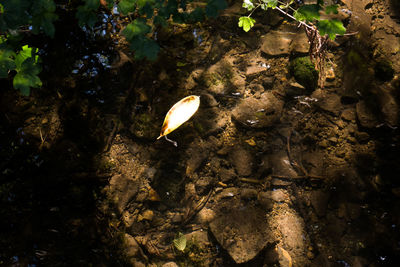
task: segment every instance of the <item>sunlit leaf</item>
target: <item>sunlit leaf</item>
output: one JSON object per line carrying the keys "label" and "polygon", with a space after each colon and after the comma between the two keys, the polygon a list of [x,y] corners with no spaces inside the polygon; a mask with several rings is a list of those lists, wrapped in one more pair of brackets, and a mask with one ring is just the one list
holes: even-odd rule
{"label": "sunlit leaf", "polygon": [[13,80],[13,84],[14,88],[20,90],[23,95],[29,95],[30,91],[30,88],[35,88],[39,87],[43,84],[40,79],[37,75],[40,73],[41,69],[39,62],[39,58],[36,54],[36,48],[32,48],[25,44],[20,52],[16,55],[15,60],[15,69],[17,72]]}
{"label": "sunlit leaf", "polygon": [[344,27],[342,22],[338,20],[333,19],[331,20],[321,20],[317,22],[317,28],[319,31],[321,36],[328,34],[329,38],[332,40],[334,40],[337,34],[338,35],[342,35],[346,32],[346,28]]}
{"label": "sunlit leaf", "polygon": [[167,135],[179,127],[188,120],[195,114],[199,107],[200,103],[200,96],[191,95],[184,98],[172,106],[172,107],[168,112],[164,120],[161,130],[160,135],[157,139]]}
{"label": "sunlit leaf", "polygon": [[244,0],[242,6],[242,7],[247,9],[249,11],[253,10],[255,7],[252,1],[250,0]]}
{"label": "sunlit leaf", "polygon": [[239,20],[238,26],[243,28],[244,31],[247,32],[254,26],[255,21],[256,20],[250,17],[244,16],[246,17],[240,17]]}
{"label": "sunlit leaf", "polygon": [[278,0],[263,0],[263,1],[266,5],[269,9],[270,8],[275,9],[278,3]]}

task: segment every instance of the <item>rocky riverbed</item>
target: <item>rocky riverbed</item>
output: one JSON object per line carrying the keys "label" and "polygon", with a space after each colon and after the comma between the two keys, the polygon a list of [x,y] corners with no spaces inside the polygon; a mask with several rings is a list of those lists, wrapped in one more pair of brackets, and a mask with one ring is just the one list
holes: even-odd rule
{"label": "rocky riverbed", "polygon": [[[98,263],[107,250],[106,262],[139,266],[393,266],[399,260],[400,240],[400,208],[398,108],[400,84],[400,14],[392,7],[396,2],[377,0],[347,0],[340,3],[340,16],[345,22],[350,35],[337,38],[330,46],[326,61],[324,86],[315,86],[315,69],[306,67],[308,40],[303,30],[273,11],[255,14],[258,24],[247,34],[237,27],[238,17],[244,14],[240,1],[234,1],[217,21],[195,26],[175,25],[171,31],[160,31],[158,37],[164,48],[159,60],[153,64],[139,65],[129,59],[129,52],[122,42],[114,51],[115,63],[96,81],[113,89],[91,93],[88,101],[79,102],[73,92],[85,86],[97,90],[91,82],[79,81],[73,76],[62,79],[63,89],[53,105],[39,101],[32,105],[24,101],[13,110],[1,110],[17,130],[17,137],[5,138],[7,131],[2,129],[3,145],[27,136],[33,146],[29,166],[19,173],[25,174],[33,169],[40,182],[30,181],[28,186],[32,192],[33,207],[11,221],[26,231],[19,238],[29,236],[37,246],[29,245],[38,262],[51,263],[57,262],[63,243],[71,252],[79,241],[70,241],[84,237],[86,244],[82,252],[91,251],[82,263]],[[191,120],[168,136],[178,142],[178,148],[162,139],[156,141],[166,112],[174,103],[191,94],[201,96],[201,106]],[[0,169],[9,178],[16,176],[10,157]],[[25,224],[21,222],[36,210],[44,216],[51,214],[51,219],[36,219]],[[42,234],[55,229],[56,241],[40,240],[36,233]],[[58,199],[58,203],[39,205],[42,200]],[[108,108],[97,108],[99,100],[105,101]],[[17,214],[8,207],[4,214],[8,216]],[[51,169],[61,161],[63,168]],[[23,201],[22,193],[18,190],[17,199]],[[112,95],[120,86],[122,94]],[[74,258],[64,262],[76,263],[80,261]],[[15,226],[2,226],[15,232]],[[57,190],[68,194],[57,197]],[[8,252],[21,247],[9,246]],[[13,149],[8,155],[19,156]],[[74,132],[77,124],[81,130]]]}

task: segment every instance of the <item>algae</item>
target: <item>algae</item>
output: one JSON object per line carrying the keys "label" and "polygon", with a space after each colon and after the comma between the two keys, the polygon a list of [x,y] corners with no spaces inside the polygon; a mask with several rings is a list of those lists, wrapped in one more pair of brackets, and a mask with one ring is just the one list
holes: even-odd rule
{"label": "algae", "polygon": [[312,91],[317,87],[318,81],[318,76],[319,76],[318,72],[308,56],[304,57],[298,57],[294,59],[291,61],[289,66],[290,72],[294,77],[298,83],[305,87],[307,90]]}

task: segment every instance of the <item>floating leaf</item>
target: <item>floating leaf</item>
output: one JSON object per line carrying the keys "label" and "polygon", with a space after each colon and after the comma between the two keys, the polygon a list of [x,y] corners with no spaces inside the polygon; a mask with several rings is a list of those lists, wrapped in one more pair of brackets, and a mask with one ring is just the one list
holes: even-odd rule
{"label": "floating leaf", "polygon": [[346,28],[344,27],[342,22],[338,20],[333,19],[331,20],[321,20],[317,22],[317,27],[319,31],[321,36],[328,34],[329,38],[332,40],[334,40],[337,34],[338,35],[342,35],[346,32]]}
{"label": "floating leaf", "polygon": [[174,243],[175,248],[181,251],[185,251],[184,250],[186,247],[187,240],[184,234],[180,233],[179,232],[178,237],[173,240],[173,245]]}
{"label": "floating leaf", "polygon": [[239,24],[238,22],[239,27],[242,27],[245,32],[247,32],[254,26],[255,20],[255,19],[245,16],[247,17],[240,17],[239,20]]}
{"label": "floating leaf", "polygon": [[162,126],[160,135],[157,139],[167,135],[176,129],[189,119],[195,114],[199,107],[200,103],[200,96],[191,95],[184,98],[175,104],[173,106],[168,112],[165,118]]}

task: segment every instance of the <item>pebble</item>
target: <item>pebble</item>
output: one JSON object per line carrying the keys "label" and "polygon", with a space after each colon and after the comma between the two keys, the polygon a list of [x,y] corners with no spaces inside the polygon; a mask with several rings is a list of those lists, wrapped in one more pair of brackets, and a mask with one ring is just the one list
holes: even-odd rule
{"label": "pebble", "polygon": [[143,221],[144,220],[152,221],[150,220],[152,220],[154,216],[154,212],[151,210],[145,210],[142,214]]}

